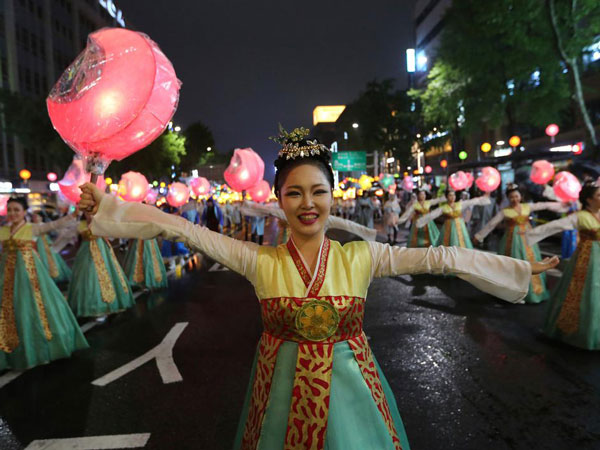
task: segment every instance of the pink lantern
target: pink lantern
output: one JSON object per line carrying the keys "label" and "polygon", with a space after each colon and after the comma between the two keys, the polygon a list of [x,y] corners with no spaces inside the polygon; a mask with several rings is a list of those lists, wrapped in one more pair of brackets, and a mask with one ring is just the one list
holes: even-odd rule
{"label": "pink lantern", "polygon": [[551,143],[555,143],[555,136],[558,134],[560,130],[558,125],[556,124],[551,124],[546,127],[545,132],[550,138],[551,136]]}
{"label": "pink lantern", "polygon": [[491,192],[498,188],[501,182],[501,176],[498,170],[492,167],[483,167],[481,174],[475,182],[477,186],[481,191],[486,192]]}
{"label": "pink lantern", "polygon": [[251,148],[236,149],[232,158],[230,164],[224,173],[225,182],[235,191],[240,192],[251,188],[261,181],[264,175],[264,163],[260,156],[254,152]]}
{"label": "pink lantern", "polygon": [[[60,191],[68,201],[74,204],[79,203],[81,192],[79,186],[91,180],[91,174],[85,171],[84,162],[76,156],[73,161],[65,173],[64,178],[58,182]],[[103,190],[107,187],[103,176],[99,176],[97,183],[98,187]]]}
{"label": "pink lantern", "polygon": [[123,200],[133,202],[142,202],[146,197],[149,189],[149,185],[147,179],[143,174],[134,171],[130,171],[122,175],[118,188],[118,194]]}
{"label": "pink lantern", "polygon": [[576,201],[578,198],[582,187],[578,179],[572,174],[566,171],[557,173],[554,179],[554,184],[553,186],[554,192],[559,199],[564,202]]}
{"label": "pink lantern", "polygon": [[425,169],[425,173],[430,174],[432,171],[432,167],[430,165],[426,165],[424,171]]}
{"label": "pink lantern", "polygon": [[158,193],[157,191],[153,189],[149,189],[146,195],[145,202],[145,203],[153,205],[154,204],[155,204],[158,198]]}
{"label": "pink lantern", "polygon": [[536,184],[542,185],[548,182],[554,177],[555,171],[554,166],[549,162],[545,160],[538,160],[533,163],[532,168],[530,175],[530,179]]}
{"label": "pink lantern", "polygon": [[206,178],[202,177],[198,177],[192,179],[189,184],[192,190],[196,196],[200,196],[209,195],[211,187],[209,182]]}
{"label": "pink lantern", "polygon": [[266,201],[269,197],[271,190],[268,182],[262,179],[259,183],[248,190],[248,193],[252,199],[256,202],[262,202]]}
{"label": "pink lantern", "polygon": [[7,203],[10,197],[9,195],[0,195],[0,216],[6,216],[7,214]]}
{"label": "pink lantern", "polygon": [[465,188],[466,189],[470,189],[474,182],[474,177],[472,173],[470,172],[466,172],[467,180],[467,184]]}
{"label": "pink lantern", "polygon": [[448,178],[448,182],[450,186],[453,190],[458,191],[463,190],[467,188],[469,183],[469,178],[466,173],[462,171],[457,171],[459,172],[454,173]]}
{"label": "pink lantern", "polygon": [[86,48],[66,70],[55,85],[47,99],[47,107],[53,126],[67,144],[77,153],[86,159],[87,170],[96,174],[102,173],[111,160],[119,160],[147,146],[162,133],[175,112],[178,102],[180,83],[177,79],[172,65],[156,44],[144,34],[121,28],[104,28],[89,35]]}
{"label": "pink lantern", "polygon": [[408,191],[412,191],[414,188],[414,182],[411,176],[405,176],[402,182],[403,186],[402,186],[404,190]]}
{"label": "pink lantern", "polygon": [[47,180],[51,182],[55,182],[57,179],[58,178],[56,173],[52,172],[48,172],[50,173],[47,173]]}
{"label": "pink lantern", "polygon": [[185,184],[178,182],[174,182],[169,188],[167,196],[167,201],[170,205],[174,207],[178,207],[183,205],[187,202],[189,198],[190,192],[188,188]]}

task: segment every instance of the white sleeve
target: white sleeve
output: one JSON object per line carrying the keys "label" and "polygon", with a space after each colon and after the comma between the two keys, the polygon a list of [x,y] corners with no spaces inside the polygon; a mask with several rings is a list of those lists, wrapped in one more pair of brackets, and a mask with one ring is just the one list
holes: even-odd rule
{"label": "white sleeve", "polygon": [[437,208],[422,216],[417,220],[416,224],[418,228],[422,228],[426,225],[431,221],[436,219],[437,218],[442,215],[442,210],[441,208]]}
{"label": "white sleeve", "polygon": [[73,215],[69,214],[57,220],[49,222],[42,223],[32,224],[32,231],[34,236],[39,236],[77,223],[77,221]]}
{"label": "white sleeve", "polygon": [[436,274],[452,274],[468,282],[481,290],[511,303],[523,303],[523,299],[528,292],[531,279],[531,266],[529,262],[484,252],[456,247],[407,248],[378,243],[369,242],[372,255],[372,277],[378,277],[425,273]]}
{"label": "white sleeve", "polygon": [[564,203],[558,202],[537,202],[535,203],[529,203],[530,211],[533,212],[543,210],[548,210],[553,211],[559,213],[564,213],[569,211],[569,205]]}
{"label": "white sleeve", "polygon": [[188,246],[198,249],[213,259],[246,277],[253,285],[256,281],[256,273],[257,255],[259,246],[254,243],[236,240],[194,224],[181,217],[165,213],[153,206],[137,203],[119,201],[116,197],[109,195],[104,195],[99,208],[91,223],[91,230],[94,235],[118,238],[129,238],[150,239],[161,235],[164,239],[185,242]]}
{"label": "white sleeve", "polygon": [[400,216],[398,223],[400,224],[404,223],[409,220],[412,215],[414,211],[414,203],[411,203],[407,208],[405,212]]}
{"label": "white sleeve", "polygon": [[553,187],[552,187],[547,184],[544,187],[543,193],[542,195],[546,198],[553,201],[558,201],[558,199],[554,191]]}
{"label": "white sleeve", "polygon": [[437,197],[430,200],[430,206],[434,206],[447,200],[445,196],[440,196],[442,197]]}
{"label": "white sleeve", "polygon": [[568,230],[576,229],[578,220],[577,214],[574,213],[564,218],[552,221],[540,226],[534,228],[526,232],[525,235],[528,245],[533,245],[550,236],[557,233]]}
{"label": "white sleeve", "polygon": [[483,196],[477,197],[472,199],[461,201],[461,208],[472,206],[482,206],[489,205],[491,204],[491,200],[490,196],[484,195]]}
{"label": "white sleeve", "polygon": [[474,238],[480,242],[482,242],[489,234],[493,230],[501,223],[504,218],[504,213],[505,212],[501,211],[495,215],[481,230],[474,235]]}
{"label": "white sleeve", "polygon": [[369,228],[352,221],[338,217],[330,215],[327,222],[326,227],[329,229],[335,229],[347,231],[360,237],[366,241],[375,241],[377,234],[377,230]]}

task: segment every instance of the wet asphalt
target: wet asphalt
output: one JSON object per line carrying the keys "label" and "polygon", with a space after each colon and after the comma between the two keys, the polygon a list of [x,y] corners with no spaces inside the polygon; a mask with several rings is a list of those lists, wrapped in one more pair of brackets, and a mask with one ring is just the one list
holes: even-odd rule
{"label": "wet asphalt", "polygon": [[[374,280],[369,292],[364,327],[372,348],[394,392],[413,450],[483,449],[600,449],[600,354],[577,349],[546,339],[541,331],[546,305],[513,305],[494,299],[458,279],[423,275]],[[241,277],[204,259],[199,266],[172,283],[167,291],[139,295],[136,307],[91,328],[86,334],[92,348],[70,358],[24,372],[0,388],[0,449],[25,449],[33,440],[143,433],[151,434],[144,449],[231,449],[257,343],[261,330],[259,307],[250,284]],[[105,386],[94,386],[91,382],[136,358],[158,345],[177,322],[189,323],[174,345],[173,358],[183,381],[164,384],[153,360]]]}

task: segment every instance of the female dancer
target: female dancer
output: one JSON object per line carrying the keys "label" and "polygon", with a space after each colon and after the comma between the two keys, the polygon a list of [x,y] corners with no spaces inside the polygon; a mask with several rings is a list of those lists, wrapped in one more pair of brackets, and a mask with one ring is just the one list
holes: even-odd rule
{"label": "female dancer", "polygon": [[88,225],[91,218],[88,213],[84,213],[85,220],[80,221],[78,229],[83,241],[77,253],[73,266],[73,277],[69,289],[67,299],[72,309],[77,317],[98,317],[122,311],[135,305],[130,286],[110,244],[106,239],[93,235]]}
{"label": "female dancer", "polygon": [[421,189],[417,191],[417,199],[410,204],[399,220],[399,225],[409,220],[412,222],[407,247],[426,247],[436,244],[439,236],[439,231],[433,219],[427,223],[421,228],[417,227],[417,220],[430,212],[431,207],[447,200],[443,196],[430,200],[426,200],[426,191]]}
{"label": "female dancer", "polygon": [[394,194],[390,194],[389,199],[385,202],[383,207],[384,213],[383,221],[385,226],[388,238],[388,243],[395,244],[397,235],[397,226],[399,222],[399,215],[401,211],[401,208]]}
{"label": "female dancer", "polygon": [[491,203],[488,192],[483,196],[463,201],[456,201],[456,192],[453,190],[447,190],[446,196],[447,202],[440,207],[424,215],[417,220],[417,227],[421,228],[425,227],[428,223],[443,215],[445,220],[444,225],[435,245],[436,246],[456,246],[471,249],[473,248],[462,214],[462,207],[478,205],[487,205]]}
{"label": "female dancer", "polygon": [[6,369],[23,370],[61,358],[69,357],[76,350],[88,348],[88,344],[71,310],[35,250],[35,238],[53,230],[72,219],[69,215],[55,222],[32,224],[26,223],[25,216],[28,202],[23,198],[11,198],[7,205],[7,218],[11,225],[0,227],[0,241],[2,245],[2,252],[0,262],[0,287],[2,294],[0,302],[0,372]]}
{"label": "female dancer", "polygon": [[330,153],[323,145],[304,139],[306,133],[301,130],[278,140],[282,146],[276,165],[275,191],[291,229],[291,237],[287,244],[273,247],[234,240],[140,204],[123,204],[89,184],[83,186],[82,207],[94,207],[96,215],[91,225],[95,233],[150,237],[158,234],[183,240],[248,278],[254,286],[260,302],[265,331],[260,340],[251,380],[234,447],[248,449],[279,449],[283,448],[408,449],[409,445],[392,392],[373,356],[362,328],[365,297],[371,280],[375,277],[422,272],[452,272],[489,292],[514,301],[526,295],[532,271],[536,273],[554,266],[558,259],[534,263],[457,248],[406,249],[373,242],[352,242],[343,246],[325,237],[325,228],[332,205],[333,172],[329,163]]}
{"label": "female dancer", "polygon": [[[52,242],[47,234],[41,234],[36,241],[36,249],[41,261],[48,270],[49,274],[56,283],[66,282],[70,281],[72,273],[70,269],[60,254],[52,248]],[[40,224],[44,223],[42,217],[39,213],[36,212],[32,214],[32,222],[35,224]],[[67,227],[71,221],[74,226],[76,223],[75,217],[77,212],[70,216],[70,218],[60,223]],[[54,229],[58,229],[59,225]]]}
{"label": "female dancer", "polygon": [[600,350],[600,187],[595,184],[586,184],[580,192],[579,197],[583,209],[564,218],[550,222],[526,232],[527,242],[532,245],[553,234],[566,230],[575,229],[579,231],[580,242],[565,269],[559,283],[552,293],[545,325],[545,332],[549,337],[560,340],[574,346],[591,350]]}
{"label": "female dancer", "polygon": [[[521,203],[522,197],[517,184],[509,184],[506,190],[506,195],[509,201],[509,207],[503,209],[486,224],[474,237],[476,243],[483,242],[487,235],[504,220],[507,227],[499,245],[498,254],[504,255],[532,262],[541,260],[540,252],[537,244],[530,246],[525,242],[523,235],[526,231],[531,229],[529,218],[531,212],[543,210],[551,210],[557,212],[563,212],[567,209],[561,202]],[[528,293],[524,300],[528,303],[539,303],[549,298],[549,293],[546,287],[545,273],[532,277],[532,282]]]}
{"label": "female dancer", "polygon": [[168,284],[166,269],[162,258],[157,240],[155,239],[144,240],[140,239],[132,239],[124,260],[124,270],[131,285],[151,289],[149,290],[167,288]]}

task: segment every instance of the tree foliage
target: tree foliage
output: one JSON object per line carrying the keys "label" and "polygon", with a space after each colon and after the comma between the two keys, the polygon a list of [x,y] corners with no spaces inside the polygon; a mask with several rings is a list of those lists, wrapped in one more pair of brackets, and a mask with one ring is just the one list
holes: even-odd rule
{"label": "tree foliage", "polygon": [[[180,166],[183,171],[189,172],[200,165],[204,164],[209,160],[214,158],[215,150],[215,141],[212,132],[207,126],[200,122],[195,122],[187,127],[184,133],[186,139],[185,144],[186,150],[186,154],[182,157]],[[210,151],[206,150],[211,147]]]}

